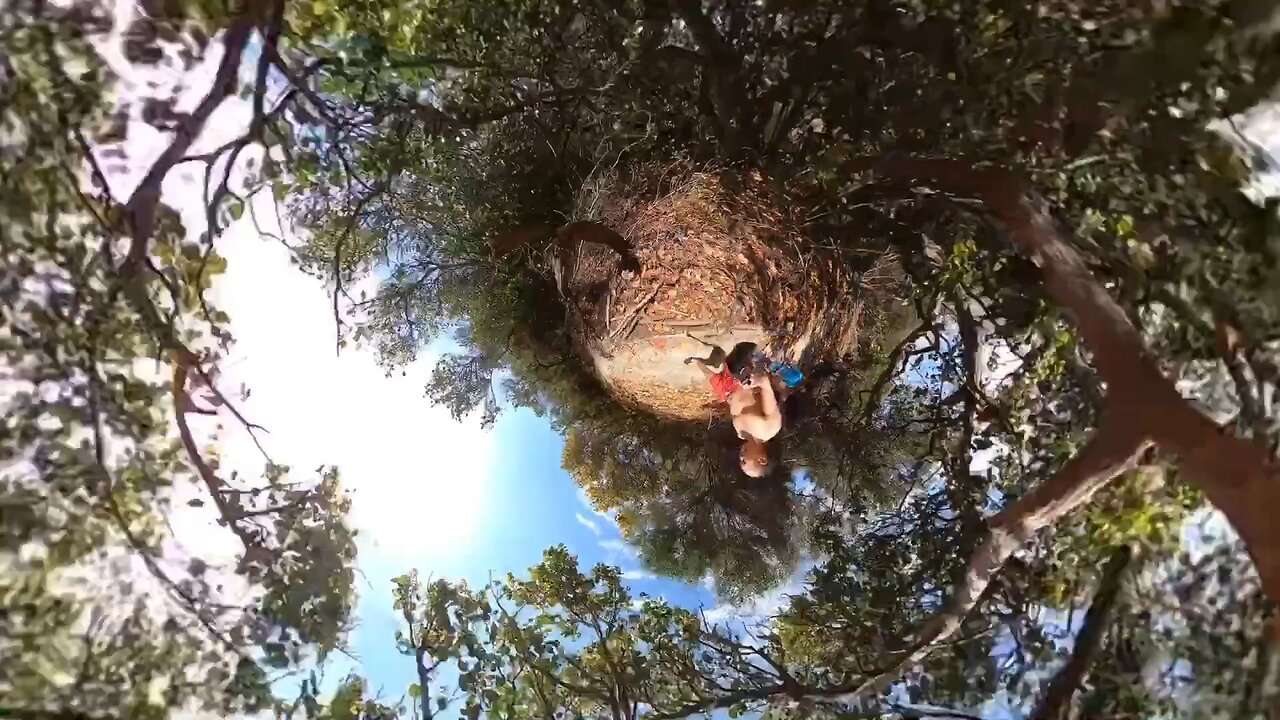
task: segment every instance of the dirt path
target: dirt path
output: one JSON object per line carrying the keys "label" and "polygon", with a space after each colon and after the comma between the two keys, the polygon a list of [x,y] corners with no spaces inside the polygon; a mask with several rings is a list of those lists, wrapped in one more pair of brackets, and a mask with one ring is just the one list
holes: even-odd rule
{"label": "dirt path", "polygon": [[[684,359],[691,356],[706,357],[710,349],[681,331],[630,339],[613,347],[611,356],[607,357],[598,351],[591,353],[596,372],[616,396],[636,406],[647,408],[663,408],[670,417],[687,420],[705,420],[722,411],[722,406],[711,391],[707,379],[695,366],[683,364]],[[708,343],[718,345],[728,350],[739,342],[751,342],[763,346],[767,339],[765,330],[759,326],[741,325],[724,331],[706,327],[692,330],[690,334]]]}
{"label": "dirt path", "polygon": [[559,259],[558,285],[570,305],[568,325],[577,353],[621,402],[662,417],[703,422],[722,409],[699,370],[682,363],[687,356],[707,356],[708,348],[685,333],[728,350],[740,342],[754,342],[772,358],[788,360],[803,369],[856,352],[866,296],[879,283],[896,284],[896,262],[885,252],[854,267],[838,250],[812,245],[784,196],[763,177],[719,172],[667,173],[665,167],[656,179],[641,174],[596,188],[582,215],[616,231],[629,243],[638,270],[624,268],[618,250],[588,243],[564,249]]}
{"label": "dirt path", "polygon": [[655,317],[654,309],[641,307],[618,333],[582,347],[597,377],[624,403],[658,415],[679,420],[706,421],[723,413],[725,408],[710,391],[707,379],[694,367],[683,362],[689,356],[707,357],[710,343],[728,351],[741,342],[754,343],[771,358],[785,360],[806,369],[822,359],[843,357],[856,349],[861,310],[860,293],[840,288],[801,317],[791,319],[783,327],[773,328],[743,319],[710,319],[673,320],[669,317]]}

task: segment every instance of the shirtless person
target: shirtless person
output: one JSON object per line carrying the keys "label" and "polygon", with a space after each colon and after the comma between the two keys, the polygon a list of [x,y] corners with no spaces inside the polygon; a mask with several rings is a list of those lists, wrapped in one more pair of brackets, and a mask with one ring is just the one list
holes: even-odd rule
{"label": "shirtless person", "polygon": [[715,347],[708,358],[689,357],[685,360],[686,364],[694,363],[709,380],[713,390],[729,407],[733,425],[739,437],[744,441],[740,453],[740,467],[746,475],[759,478],[765,475],[770,466],[766,443],[781,430],[782,418],[769,374],[759,371],[753,372],[745,386],[737,379],[736,373],[741,371],[751,356],[754,344],[748,348],[736,347],[733,353],[726,355],[723,349]]}

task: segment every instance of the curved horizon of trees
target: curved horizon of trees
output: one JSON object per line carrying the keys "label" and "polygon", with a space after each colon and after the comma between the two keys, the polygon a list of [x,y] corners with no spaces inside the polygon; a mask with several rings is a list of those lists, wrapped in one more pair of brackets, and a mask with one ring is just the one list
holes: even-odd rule
{"label": "curved horizon of trees", "polygon": [[[1276,503],[1277,205],[1240,192],[1251,166],[1208,126],[1269,98],[1280,72],[1270,1],[1237,0],[1192,4],[897,0],[863,4],[656,0],[606,6],[560,1],[146,3],[125,29],[94,3],[17,3],[0,12],[2,244],[6,268],[0,344],[14,393],[5,399],[0,545],[0,714],[29,718],[163,717],[179,709],[342,717],[427,716],[677,718],[723,709],[811,717],[917,717],[940,705],[964,717],[997,700],[1027,717],[1265,717],[1277,703],[1274,600],[1280,599],[1280,538],[1267,517]],[[712,571],[755,589],[795,556],[798,529],[816,561],[803,586],[769,618],[726,624],[625,591],[616,568],[581,569],[566,549],[553,547],[529,575],[478,588],[406,575],[396,583],[397,643],[420,678],[397,704],[354,675],[330,696],[308,672],[343,647],[353,601],[354,547],[335,471],[300,482],[267,460],[261,481],[224,475],[194,437],[187,416],[218,413],[255,430],[217,380],[217,363],[233,339],[204,292],[225,264],[212,242],[268,186],[309,236],[298,263],[331,281],[342,339],[373,343],[392,367],[459,323],[464,352],[440,366],[428,392],[457,413],[499,411],[493,373],[509,370],[508,399],[548,415],[592,484],[660,569],[691,579]],[[486,240],[513,227],[570,220],[577,189],[597,165],[681,159],[755,166],[814,210],[813,237],[850,253],[891,250],[900,258],[917,327],[873,352],[858,376],[811,411],[813,447],[792,448],[813,467],[813,498],[781,482],[753,492],[728,481],[703,437],[625,413],[574,369],[554,288],[535,251],[493,260]],[[230,568],[165,556],[173,485],[188,483],[238,550]],[[117,100],[95,45],[116,29],[129,64],[208,82],[195,106],[178,109],[168,91]],[[204,186],[207,228],[187,228],[160,201],[161,184],[181,166]],[[237,94],[251,110],[245,133],[210,151],[195,144],[219,106]],[[156,158],[128,158],[130,120],[168,133]],[[388,275],[378,294],[341,313],[346,289],[375,266]],[[1214,507],[1239,536],[1182,540]],[[258,591],[246,604],[228,604],[214,577],[226,572]],[[105,581],[73,593],[62,581],[89,570]],[[300,677],[296,699],[279,696],[290,673]],[[119,556],[149,581],[111,568]],[[1002,377],[995,353],[1020,361]]]}

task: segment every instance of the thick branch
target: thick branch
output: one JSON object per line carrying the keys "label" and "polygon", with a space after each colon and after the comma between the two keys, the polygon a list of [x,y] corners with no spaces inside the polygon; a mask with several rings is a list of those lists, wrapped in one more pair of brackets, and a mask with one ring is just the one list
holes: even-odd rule
{"label": "thick branch", "polygon": [[415,662],[420,692],[420,709],[423,720],[429,720],[433,717],[430,687],[431,673],[434,667],[427,664],[428,648],[423,644],[419,644],[415,649]]}
{"label": "thick branch", "polygon": [[292,88],[296,89],[316,110],[328,124],[339,129],[343,124],[333,112],[332,106],[321,97],[309,85],[309,75],[322,67],[324,60],[317,60],[311,65],[308,72],[301,75],[294,73],[278,50],[274,48],[269,48],[267,55],[276,68],[289,82]]}
{"label": "thick branch", "polygon": [[120,265],[109,294],[112,298],[122,291],[158,344],[175,355],[178,362],[193,367],[200,365],[193,353],[179,340],[175,326],[161,317],[150,297],[141,273],[147,264],[149,249],[154,234],[162,183],[169,171],[183,160],[203,129],[208,119],[227,96],[234,91],[245,46],[255,26],[253,19],[246,15],[236,19],[223,35],[223,52],[210,89],[195,109],[177,129],[171,142],[151,166],[123,208],[131,236],[130,246],[124,261]]}
{"label": "thick branch", "polygon": [[232,531],[243,543],[247,551],[259,545],[258,541],[251,533],[238,523],[239,513],[233,509],[221,491],[223,485],[216,474],[203,458],[181,408],[189,403],[186,388],[188,368],[183,359],[175,357],[172,384],[172,391],[176,407],[175,418],[179,431],[181,441],[188,456],[213,500],[216,507],[224,521]]}
{"label": "thick branch", "polygon": [[966,540],[962,545],[964,553],[969,551],[968,537],[971,530],[979,521],[978,507],[969,491],[973,438],[978,406],[978,394],[981,383],[979,379],[977,362],[979,357],[980,347],[977,325],[965,297],[957,293],[955,300],[955,310],[959,328],[963,369],[963,384],[959,392],[963,393],[964,413],[956,451],[948,456],[953,458],[948,485],[950,498],[959,517],[961,532]]}
{"label": "thick branch", "polygon": [[727,43],[720,35],[711,19],[703,10],[701,0],[672,0],[675,11],[688,29],[694,40],[705,54],[711,58],[713,62],[719,63],[732,58],[732,54]]}
{"label": "thick branch", "polygon": [[490,254],[493,259],[500,259],[513,252],[534,243],[540,242],[551,237],[556,229],[546,224],[521,227],[493,237],[488,240]]}
{"label": "thick branch", "polygon": [[210,89],[192,113],[178,127],[169,145],[152,165],[125,205],[125,212],[130,224],[132,242],[126,261],[120,268],[121,282],[127,282],[139,273],[153,234],[163,180],[171,168],[183,159],[202,131],[208,119],[227,96],[234,92],[243,52],[254,26],[253,20],[248,17],[236,18],[223,36],[223,52]]}
{"label": "thick branch", "polygon": [[944,609],[925,623],[911,647],[886,670],[866,680],[853,691],[857,694],[892,680],[904,669],[920,661],[940,642],[954,634],[970,611],[979,603],[997,573],[1013,553],[1024,545],[1036,532],[1053,525],[1064,516],[1085,503],[1101,488],[1113,479],[1133,467],[1152,442],[1140,432],[1131,416],[1109,411],[1088,442],[1049,479],[1041,483],[992,518],[986,539],[970,559],[966,572],[958,587],[954,589]]}
{"label": "thick branch", "polygon": [[1148,354],[1142,337],[1127,315],[1088,268],[1079,252],[1061,235],[1039,199],[1029,192],[1015,174],[1003,168],[977,166],[963,160],[895,158],[854,160],[845,167],[851,171],[874,170],[893,180],[914,180],[952,193],[977,197],[1000,219],[1014,242],[1040,267],[1048,293],[1073,316],[1081,339],[1108,388],[1108,407],[1125,413],[1158,444],[1176,452],[1182,458],[1188,478],[1224,513],[1246,544],[1269,598],[1280,599],[1280,532],[1276,532],[1271,515],[1280,504],[1280,479],[1271,453],[1264,443],[1227,433],[1180,394]]}
{"label": "thick branch", "polygon": [[1101,581],[1073,646],[1071,655],[1067,662],[1055,675],[1031,716],[1032,720],[1066,720],[1069,716],[1072,697],[1085,680],[1094,656],[1101,645],[1111,620],[1112,612],[1117,603],[1124,577],[1133,557],[1132,549],[1126,546],[1114,551],[1106,565]]}
{"label": "thick branch", "polygon": [[672,0],[674,9],[689,31],[699,48],[709,59],[702,69],[704,82],[708,87],[714,113],[719,123],[723,141],[727,146],[727,151],[731,154],[739,152],[745,145],[747,138],[745,134],[750,123],[746,109],[746,99],[742,84],[738,79],[742,72],[742,60],[717,30],[713,21],[704,11],[701,0]]}
{"label": "thick branch", "polygon": [[1241,417],[1250,427],[1263,428],[1267,422],[1266,413],[1258,390],[1249,379],[1241,334],[1235,324],[1225,317],[1218,317],[1215,323],[1214,333],[1216,349],[1226,365],[1229,376],[1234,384],[1241,408]]}

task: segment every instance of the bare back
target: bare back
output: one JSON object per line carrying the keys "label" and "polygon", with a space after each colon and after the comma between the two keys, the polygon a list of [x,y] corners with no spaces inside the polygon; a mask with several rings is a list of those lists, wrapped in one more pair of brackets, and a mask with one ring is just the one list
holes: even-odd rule
{"label": "bare back", "polygon": [[740,437],[749,436],[761,441],[769,441],[781,430],[782,421],[772,389],[767,382],[762,385],[743,386],[730,395],[728,401],[732,422]]}

